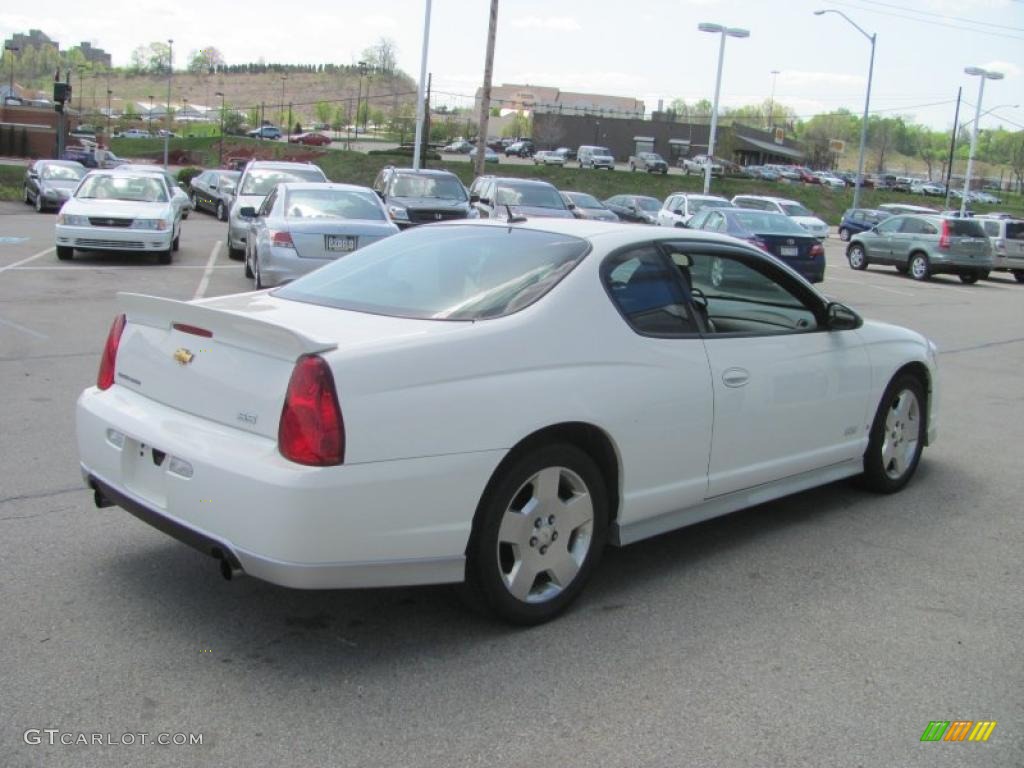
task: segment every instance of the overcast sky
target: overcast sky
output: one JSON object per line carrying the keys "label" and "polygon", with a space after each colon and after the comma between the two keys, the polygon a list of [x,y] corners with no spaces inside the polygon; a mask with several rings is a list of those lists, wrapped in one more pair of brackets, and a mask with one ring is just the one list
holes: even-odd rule
{"label": "overcast sky", "polygon": [[[752,36],[727,41],[721,99],[728,106],[767,99],[772,91],[772,70],[777,70],[775,98],[806,116],[844,106],[859,113],[863,108],[870,44],[838,14],[812,15],[815,8],[839,9],[878,38],[871,110],[903,115],[940,129],[951,126],[957,88],[963,84],[965,103],[975,104],[979,79],[962,74],[964,66],[977,65],[1002,71],[1007,78],[986,83],[983,109],[1004,105],[982,120],[985,127],[1024,128],[1024,0],[645,0],[641,3],[604,0],[501,0],[493,82],[523,83],[642,98],[649,111],[677,96],[692,101],[713,95],[719,36],[697,31],[699,21],[748,28]],[[418,76],[425,0],[305,0],[292,4],[266,0],[197,3],[144,0],[107,0],[99,5],[78,0],[47,0],[37,5],[12,2],[0,17],[0,35],[39,28],[68,48],[85,39],[113,54],[115,65],[127,65],[133,47],[154,40],[174,38],[175,64],[182,67],[189,52],[212,44],[221,50],[228,62],[350,63],[382,35],[397,42],[400,67]],[[467,105],[482,77],[489,0],[434,0],[429,59],[440,101]],[[973,105],[961,111],[961,121],[973,116]]]}

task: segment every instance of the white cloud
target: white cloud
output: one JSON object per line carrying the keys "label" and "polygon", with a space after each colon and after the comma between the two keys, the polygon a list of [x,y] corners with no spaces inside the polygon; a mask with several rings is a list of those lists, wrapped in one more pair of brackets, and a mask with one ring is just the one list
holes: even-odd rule
{"label": "white cloud", "polygon": [[367,27],[382,29],[393,29],[398,26],[397,21],[391,17],[383,15],[371,15],[363,18],[362,21]]}
{"label": "white cloud", "polygon": [[862,75],[856,75],[826,72],[791,70],[785,70],[779,74],[779,85],[788,88],[815,87],[827,86],[834,87],[848,87],[863,88],[866,83],[866,77]]}
{"label": "white cloud", "polygon": [[564,17],[552,16],[546,17],[528,16],[515,19],[511,22],[511,26],[522,29],[538,29],[567,32],[572,31],[579,31],[581,28],[578,22],[573,17]]}
{"label": "white cloud", "polygon": [[647,86],[648,77],[616,71],[591,70],[582,72],[562,71],[523,71],[513,72],[509,77],[502,77],[502,82],[526,84],[554,87],[568,91],[614,95],[633,97]]}

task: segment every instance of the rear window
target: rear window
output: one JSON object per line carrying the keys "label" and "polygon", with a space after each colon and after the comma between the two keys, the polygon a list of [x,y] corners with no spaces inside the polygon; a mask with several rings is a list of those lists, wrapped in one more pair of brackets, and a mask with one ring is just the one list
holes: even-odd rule
{"label": "rear window", "polygon": [[978,222],[966,219],[952,219],[947,219],[950,234],[955,236],[970,237],[987,237],[983,228]]}
{"label": "rear window", "polygon": [[313,166],[309,168],[295,169],[253,169],[246,174],[239,195],[258,195],[265,196],[270,193],[277,184],[291,182],[319,182],[326,181],[326,177],[318,167]]}
{"label": "rear window", "polygon": [[552,186],[544,184],[518,184],[514,182],[503,182],[498,185],[495,205],[525,206],[564,209],[567,208],[557,189]]}
{"label": "rear window", "polygon": [[1024,222],[1007,222],[1005,226],[1006,228],[1006,238],[1014,240],[1024,240]]}
{"label": "rear window", "polygon": [[577,237],[515,228],[456,225],[413,229],[370,245],[325,266],[273,292],[276,297],[355,311],[406,318],[473,321],[504,316],[523,309],[541,298],[580,262],[590,248],[587,242]]}
{"label": "rear window", "polygon": [[729,201],[722,199],[698,199],[690,198],[690,208],[695,213],[706,208],[733,208],[738,207]]}
{"label": "rear window", "polygon": [[767,212],[754,212],[740,211],[732,214],[737,222],[745,229],[756,234],[785,234],[806,236],[808,232],[786,215]]}
{"label": "rear window", "polygon": [[806,217],[815,215],[811,211],[804,206],[798,203],[781,203],[780,206],[787,215],[792,216],[802,216]]}
{"label": "rear window", "polygon": [[569,197],[577,207],[585,209],[601,209],[605,207],[595,198],[589,194],[581,193],[576,193],[569,195]]}
{"label": "rear window", "polygon": [[384,220],[385,216],[374,193],[349,190],[325,189],[303,189],[288,191],[284,209],[285,216],[292,218],[315,219],[331,218],[336,219]]}
{"label": "rear window", "polygon": [[657,212],[661,208],[661,204],[657,199],[651,198],[637,198],[637,205],[642,210],[653,212]]}

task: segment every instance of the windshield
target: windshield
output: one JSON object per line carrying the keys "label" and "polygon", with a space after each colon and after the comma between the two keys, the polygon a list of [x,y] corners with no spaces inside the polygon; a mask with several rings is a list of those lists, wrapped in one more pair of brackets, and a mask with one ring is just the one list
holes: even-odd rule
{"label": "windshield", "polygon": [[566,208],[565,204],[555,187],[545,184],[518,184],[513,182],[500,184],[496,194],[496,205],[523,206],[564,209]]}
{"label": "windshield", "polygon": [[161,180],[150,176],[114,176],[102,174],[88,176],[77,190],[76,197],[80,199],[104,199],[140,202],[167,202],[168,198],[165,187]]}
{"label": "windshield", "polygon": [[756,234],[783,234],[807,236],[807,231],[787,216],[782,214],[765,212],[743,211],[737,211],[734,215],[736,221],[745,229]]}
{"label": "windshield", "polygon": [[661,203],[655,198],[639,197],[636,200],[638,206],[641,210],[653,212],[659,211],[661,207]]}
{"label": "windshield", "polygon": [[326,181],[324,174],[318,167],[313,166],[307,169],[254,169],[247,173],[240,192],[241,195],[254,195],[265,196],[270,193],[277,184],[291,182],[319,182]]}
{"label": "windshield", "polygon": [[592,151],[592,155],[605,156],[610,156],[612,155],[611,151],[606,148],[602,147],[595,147]]}
{"label": "windshield", "polygon": [[432,198],[462,201],[467,200],[465,190],[461,182],[456,177],[412,174],[398,174],[391,185],[391,195],[395,197]]}
{"label": "windshield", "polygon": [[537,301],[574,268],[588,251],[588,243],[576,237],[516,228],[498,228],[463,225],[412,229],[360,249],[309,274],[274,292],[280,298],[363,312],[419,319],[452,320],[479,320],[511,314]]}
{"label": "windshield", "polygon": [[721,199],[701,199],[689,198],[691,210],[695,213],[707,208],[734,208],[737,207],[727,200]]}
{"label": "windshield", "polygon": [[85,175],[85,169],[72,166],[54,165],[45,165],[40,176],[44,179],[78,181]]}
{"label": "windshield", "polygon": [[577,207],[585,209],[600,209],[604,207],[596,198],[588,194],[582,193],[574,193],[568,196]]}
{"label": "windshield", "polygon": [[370,220],[379,221],[386,219],[374,193],[331,189],[305,189],[288,191],[284,207],[285,215],[290,218],[321,219],[325,218]]}
{"label": "windshield", "polygon": [[785,213],[790,216],[814,216],[813,212],[808,209],[804,206],[798,203],[791,203],[780,203],[780,206]]}

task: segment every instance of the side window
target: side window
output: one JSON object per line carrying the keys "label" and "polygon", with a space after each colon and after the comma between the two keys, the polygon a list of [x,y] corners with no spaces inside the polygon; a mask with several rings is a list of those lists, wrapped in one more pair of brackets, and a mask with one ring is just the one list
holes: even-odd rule
{"label": "side window", "polygon": [[272,209],[277,197],[277,190],[275,189],[265,198],[257,214],[259,217],[266,217]]}
{"label": "side window", "polygon": [[925,220],[907,217],[903,222],[899,230],[901,234],[937,234],[937,230]]}
{"label": "side window", "polygon": [[988,237],[999,237],[999,223],[995,221],[983,221],[982,224]]}
{"label": "side window", "polygon": [[776,334],[813,331],[819,327],[813,306],[802,298],[793,290],[795,286],[784,273],[765,262],[750,260],[727,254],[691,254],[690,276],[695,297],[702,297],[706,307],[709,332],[717,334],[739,333],[746,334]]}
{"label": "side window", "polygon": [[373,184],[373,189],[379,193],[383,193],[385,189],[385,172],[381,170],[378,174]]}
{"label": "side window", "polygon": [[702,228],[710,231],[721,232],[725,230],[726,226],[726,222],[724,216],[717,212],[712,212],[706,217],[704,226]]}
{"label": "side window", "polygon": [[893,234],[901,229],[904,219],[901,217],[893,217],[886,220],[877,226],[877,232],[884,234]]}
{"label": "side window", "polygon": [[647,245],[610,257],[602,266],[602,279],[612,300],[634,329],[643,335],[672,336],[696,333],[697,331],[686,305],[683,289],[678,270],[668,262],[656,247]]}

